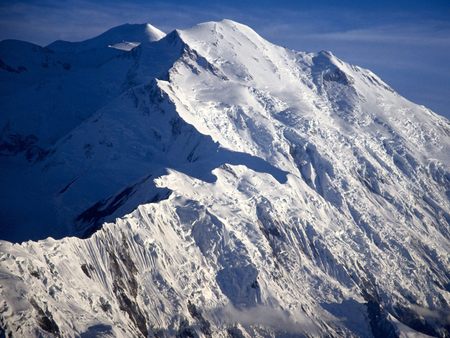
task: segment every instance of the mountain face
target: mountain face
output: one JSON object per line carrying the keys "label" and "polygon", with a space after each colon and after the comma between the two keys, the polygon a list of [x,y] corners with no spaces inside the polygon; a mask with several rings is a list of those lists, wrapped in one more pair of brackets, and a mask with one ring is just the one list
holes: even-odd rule
{"label": "mountain face", "polygon": [[58,41],[44,48],[12,39],[0,42],[0,147],[1,185],[0,272],[0,321],[4,336],[23,337],[331,337],[387,337],[450,336],[450,121],[402,97],[370,71],[343,62],[329,52],[309,53],[292,51],[269,43],[248,27],[232,21],[202,23],[188,30],[176,30],[166,35],[151,25],[123,25],[90,40],[74,43]]}

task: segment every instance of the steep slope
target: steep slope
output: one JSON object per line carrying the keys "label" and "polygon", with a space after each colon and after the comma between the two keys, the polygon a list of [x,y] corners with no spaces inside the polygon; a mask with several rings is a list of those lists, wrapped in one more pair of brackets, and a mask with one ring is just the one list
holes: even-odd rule
{"label": "steep slope", "polygon": [[165,34],[150,24],[132,25],[127,24],[112,29],[95,38],[80,42],[57,41],[46,47],[42,47],[21,41],[7,40],[0,42],[0,82],[2,99],[0,107],[4,113],[0,120],[2,153],[9,144],[9,152],[21,150],[13,148],[13,138],[33,138],[35,143],[45,147],[56,141],[112,99],[128,88],[133,80],[129,73],[136,61],[138,51],[132,53],[109,47],[129,40],[137,46],[141,43],[148,44],[162,38]]}
{"label": "steep slope", "polygon": [[[62,48],[55,50],[19,41],[7,40],[0,42],[0,59],[4,66],[0,74],[0,109],[2,113],[0,117],[0,163],[2,170],[0,185],[2,189],[0,215],[4,225],[0,230],[1,238],[17,241],[27,239],[39,239],[52,235],[58,237],[69,234],[55,216],[56,205],[52,202],[57,193],[52,186],[47,186],[42,162],[53,150],[54,145],[58,140],[67,136],[69,132],[131,87],[145,83],[167,71],[172,58],[170,54],[175,52],[153,45],[163,34],[151,25],[124,25],[111,30],[96,38],[78,43],[66,43],[76,47],[76,52]],[[131,40],[142,42],[145,46],[145,58],[150,69],[138,72],[143,46],[129,52],[118,50],[108,47],[108,43],[118,42],[127,37]]]}
{"label": "steep slope", "polygon": [[148,23],[146,24],[126,24],[112,28],[104,33],[94,38],[79,42],[71,42],[59,40],[54,42],[46,47],[57,52],[70,53],[78,53],[101,48],[114,46],[123,42],[134,43],[138,45],[142,43],[153,42],[157,41],[164,37],[165,33]]}
{"label": "steep slope", "polygon": [[140,45],[133,71],[134,83],[58,141],[31,176],[40,174],[48,195],[50,212],[60,224],[46,233],[56,235],[89,235],[104,221],[110,221],[86,240],[72,237],[15,244],[0,242],[1,295],[0,316],[5,332],[21,336],[55,335],[72,336],[329,336],[390,337],[414,335],[449,336],[450,286],[450,220],[449,121],[403,98],[370,71],[344,63],[329,52],[303,53],[287,50],[267,42],[247,26],[226,20],[201,24],[185,31],[176,30],[154,43]]}

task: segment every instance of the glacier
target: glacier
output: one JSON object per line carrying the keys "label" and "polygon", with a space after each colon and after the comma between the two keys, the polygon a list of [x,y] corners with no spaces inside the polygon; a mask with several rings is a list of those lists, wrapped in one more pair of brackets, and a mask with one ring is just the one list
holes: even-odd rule
{"label": "glacier", "polygon": [[164,33],[150,24],[118,26],[92,39],[77,43],[57,41],[45,47],[14,40],[0,41],[0,156],[2,198],[0,208],[0,335],[18,337],[446,337],[450,336],[450,121],[404,98],[371,71],[346,63],[327,51],[315,53],[293,51],[268,42],[249,27],[228,19]]}

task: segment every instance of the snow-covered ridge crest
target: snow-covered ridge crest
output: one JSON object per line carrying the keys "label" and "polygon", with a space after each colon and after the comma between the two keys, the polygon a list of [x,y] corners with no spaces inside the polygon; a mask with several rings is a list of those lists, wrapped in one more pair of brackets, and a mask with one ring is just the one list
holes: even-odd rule
{"label": "snow-covered ridge crest", "polygon": [[157,41],[164,37],[166,34],[154,26],[149,23],[143,24],[125,24],[112,28],[96,37],[83,41],[78,42],[56,41],[47,46],[47,48],[60,52],[80,52],[92,49],[96,49],[109,46],[113,46],[116,44],[124,42],[142,43],[153,42]]}
{"label": "snow-covered ridge crest", "polygon": [[[154,42],[159,40],[163,38],[166,34],[157,28],[152,25],[148,23],[145,25],[145,29],[146,37],[141,41],[142,37],[137,35],[135,39],[132,38],[136,36],[132,34],[126,34],[130,37],[127,39],[134,39],[131,41],[127,41],[123,40],[123,41],[107,45],[109,47],[125,51],[130,51],[138,46],[142,43],[150,42]],[[116,35],[115,39],[118,40],[118,38]]]}
{"label": "snow-covered ridge crest", "polygon": [[[22,163],[25,174],[7,172],[2,176],[11,181],[29,178],[31,188],[38,176],[45,188],[35,211],[27,202],[12,207],[8,223],[18,219],[26,206],[27,225],[54,213],[61,216],[60,223],[48,216],[47,234],[93,234],[84,239],[69,237],[16,244],[0,241],[0,323],[5,332],[25,336],[145,336],[172,337],[329,336],[392,337],[424,334],[444,337],[449,334],[450,218],[449,121],[401,97],[372,72],[343,62],[329,52],[305,53],[288,50],[266,41],[247,26],[226,20],[201,24],[186,30],[177,30],[153,42],[125,51],[110,49],[100,55],[86,51],[86,68],[98,81],[93,85],[103,96],[90,108],[92,112],[44,150],[39,161],[19,162],[30,147],[14,152],[11,146],[2,161],[17,171],[14,163]],[[8,71],[5,65],[0,82],[28,88],[19,77],[34,71],[38,79],[52,79],[46,70]],[[74,86],[77,77],[67,77],[65,84]],[[55,74],[65,71],[55,60]],[[36,60],[47,55],[38,48]]]}

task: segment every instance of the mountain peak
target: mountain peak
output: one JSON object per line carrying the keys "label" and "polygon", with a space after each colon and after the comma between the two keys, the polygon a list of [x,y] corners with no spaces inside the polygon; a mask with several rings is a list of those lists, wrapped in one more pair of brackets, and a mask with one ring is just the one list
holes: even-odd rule
{"label": "mountain peak", "polygon": [[[77,43],[61,42],[52,51],[38,48],[36,54],[17,43],[0,44],[0,82],[4,99],[0,101],[0,187],[2,192],[0,238],[18,241],[76,235],[89,238],[50,239],[14,245],[0,239],[1,313],[0,334],[24,336],[226,336],[310,336],[389,337],[419,332],[435,336],[448,336],[450,222],[449,121],[397,95],[371,72],[344,62],[328,52],[309,53],[293,51],[270,43],[248,27],[229,19],[175,31],[155,42],[165,34],[149,24],[118,26],[92,39]],[[12,63],[21,53],[34,62]],[[131,53],[116,50],[130,50],[140,43],[142,47]]]}
{"label": "mountain peak", "polygon": [[262,39],[252,28],[244,24],[228,19],[224,19],[220,21],[211,21],[200,23],[188,29],[181,31],[186,35],[197,36],[198,39],[203,39],[209,37],[211,38],[216,37],[223,38],[230,35],[238,34],[242,34],[257,39],[257,40]]}
{"label": "mountain peak", "polygon": [[64,51],[69,53],[80,52],[87,50],[109,47],[128,50],[133,49],[123,47],[127,44],[130,46],[136,47],[142,43],[153,42],[157,41],[164,37],[165,33],[149,23],[139,24],[130,24],[128,23],[114,27],[95,37],[90,39],[78,42],[71,42],[59,40],[48,45],[48,48],[60,52]]}
{"label": "mountain peak", "polygon": [[149,39],[149,41],[157,41],[164,37],[166,34],[162,31],[157,28],[151,24],[147,22],[146,27],[146,31],[148,35]]}

